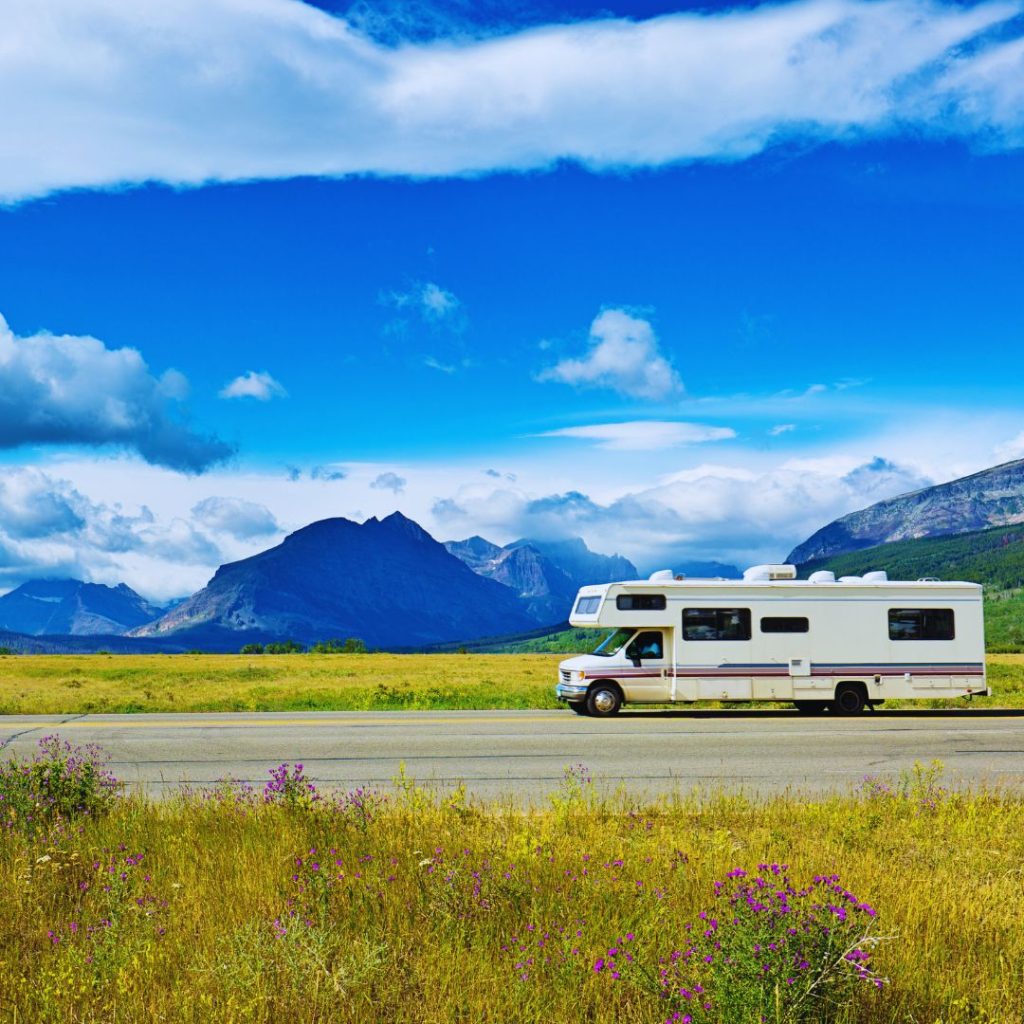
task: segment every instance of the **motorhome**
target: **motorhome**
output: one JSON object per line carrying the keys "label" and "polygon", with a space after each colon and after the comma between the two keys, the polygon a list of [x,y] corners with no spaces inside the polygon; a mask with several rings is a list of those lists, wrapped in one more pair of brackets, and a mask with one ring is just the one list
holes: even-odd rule
{"label": "motorhome", "polygon": [[580,715],[612,716],[625,704],[655,704],[702,701],[790,701],[800,712],[851,715],[890,699],[986,696],[982,587],[974,583],[935,580],[893,581],[882,571],[838,578],[822,570],[801,581],[793,565],[763,565],[746,570],[742,580],[686,579],[664,569],[645,580],[586,586],[579,590],[570,617],[570,626],[606,631],[593,653],[561,661],[556,696]]}

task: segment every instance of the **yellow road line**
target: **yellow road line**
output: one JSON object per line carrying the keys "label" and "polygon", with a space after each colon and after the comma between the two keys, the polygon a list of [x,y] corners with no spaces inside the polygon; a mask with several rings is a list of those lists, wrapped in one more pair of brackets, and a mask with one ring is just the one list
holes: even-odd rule
{"label": "yellow road line", "polygon": [[[426,725],[484,723],[496,720],[490,719],[453,718],[405,719],[399,720],[363,719],[244,719],[240,720],[224,719],[183,719],[106,721],[97,719],[90,720],[78,719],[70,721],[53,720],[24,723],[29,729],[44,728],[72,729],[77,728],[95,729],[170,728],[230,728],[296,726],[325,727],[336,726],[389,726],[405,724]],[[513,719],[517,723],[532,723],[556,720],[551,717],[530,716]]]}
{"label": "yellow road line", "polygon": [[[196,713],[195,717],[155,720],[144,717],[118,720],[80,719],[65,721],[59,719],[17,723],[28,730],[49,728],[56,729],[190,729],[304,727],[324,728],[358,726],[363,727],[451,725],[490,724],[499,725],[545,723],[563,724],[573,721],[572,717],[548,713],[544,716],[526,716],[509,719],[479,718],[469,716],[389,719],[335,718],[277,718],[215,719],[198,717],[201,713]],[[976,721],[1020,720],[1022,715],[986,715]],[[697,714],[685,721],[700,721],[703,716]],[[710,721],[729,721],[717,714]],[[951,717],[946,719],[950,727],[958,720]],[[965,713],[961,723],[971,720],[969,713]],[[931,717],[922,712],[920,720]],[[750,716],[744,716],[740,721],[750,721]],[[807,719],[790,719],[806,723]],[[862,724],[871,723],[867,718]]]}

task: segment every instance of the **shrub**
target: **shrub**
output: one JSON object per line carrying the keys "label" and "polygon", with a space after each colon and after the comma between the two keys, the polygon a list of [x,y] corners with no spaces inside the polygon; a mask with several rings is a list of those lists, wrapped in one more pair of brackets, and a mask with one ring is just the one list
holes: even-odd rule
{"label": "shrub", "polygon": [[282,804],[293,807],[307,807],[319,800],[320,796],[313,782],[304,776],[304,766],[300,763],[295,764],[291,771],[289,763],[283,763],[270,770],[271,779],[264,788],[264,802],[270,804]]}
{"label": "shrub", "polygon": [[282,642],[275,642],[267,643],[264,648],[265,653],[270,654],[283,654],[302,653],[306,650],[303,645],[294,640],[290,639]]}
{"label": "shrub", "polygon": [[626,980],[657,995],[667,1009],[666,1024],[702,1024],[713,1021],[762,1021],[815,1024],[834,1019],[837,1010],[848,1006],[856,988],[865,983],[879,989],[886,983],[871,968],[871,949],[881,940],[871,933],[875,910],[843,887],[837,874],[819,875],[797,889],[786,875],[787,865],[761,864],[753,878],[740,868],[727,873],[728,882],[715,882],[715,904],[685,926],[686,941],[658,957],[656,966],[633,949],[635,936],[627,932],[593,963],[593,971],[617,983]]}
{"label": "shrub", "polygon": [[351,637],[343,640],[336,638],[318,642],[310,648],[312,653],[324,653],[328,654],[347,653],[367,653],[367,647],[364,641],[358,638]]}
{"label": "shrub", "polygon": [[262,655],[264,652],[264,646],[260,643],[250,643],[242,646],[239,653],[243,655]]}
{"label": "shrub", "polygon": [[106,758],[96,746],[74,747],[54,734],[39,739],[37,752],[31,760],[23,760],[13,757],[0,767],[0,824],[32,833],[52,825],[85,816],[96,816],[108,810],[122,786],[106,767]]}

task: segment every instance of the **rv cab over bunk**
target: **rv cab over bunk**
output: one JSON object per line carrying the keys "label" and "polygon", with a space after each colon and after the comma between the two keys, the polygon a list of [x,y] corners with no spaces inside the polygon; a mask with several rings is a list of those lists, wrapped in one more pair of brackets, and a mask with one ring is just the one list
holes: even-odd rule
{"label": "rv cab over bunk", "polygon": [[702,701],[788,701],[805,713],[855,714],[891,698],[967,697],[988,694],[985,671],[982,587],[972,582],[892,581],[883,571],[837,578],[830,572],[817,572],[800,581],[793,565],[762,565],[747,569],[742,580],[685,579],[665,569],[644,580],[586,586],[579,590],[570,617],[570,625],[602,632],[592,653],[561,661],[555,695],[578,713],[596,716],[614,715],[625,704],[657,704]]}

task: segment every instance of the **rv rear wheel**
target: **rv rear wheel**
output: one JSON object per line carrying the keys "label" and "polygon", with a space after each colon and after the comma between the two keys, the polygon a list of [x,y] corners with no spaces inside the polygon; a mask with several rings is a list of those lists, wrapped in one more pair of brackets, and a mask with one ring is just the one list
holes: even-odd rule
{"label": "rv rear wheel", "polygon": [[580,702],[569,702],[568,706],[572,711],[578,715],[585,716],[589,714],[586,701]]}
{"label": "rv rear wheel", "polygon": [[836,688],[834,701],[832,705],[833,712],[839,715],[856,715],[863,711],[867,702],[867,696],[863,685],[859,683],[842,683]]}
{"label": "rv rear wheel", "polygon": [[586,705],[589,715],[596,717],[604,717],[616,714],[620,710],[622,703],[622,694],[614,684],[596,683],[591,688],[587,696]]}

